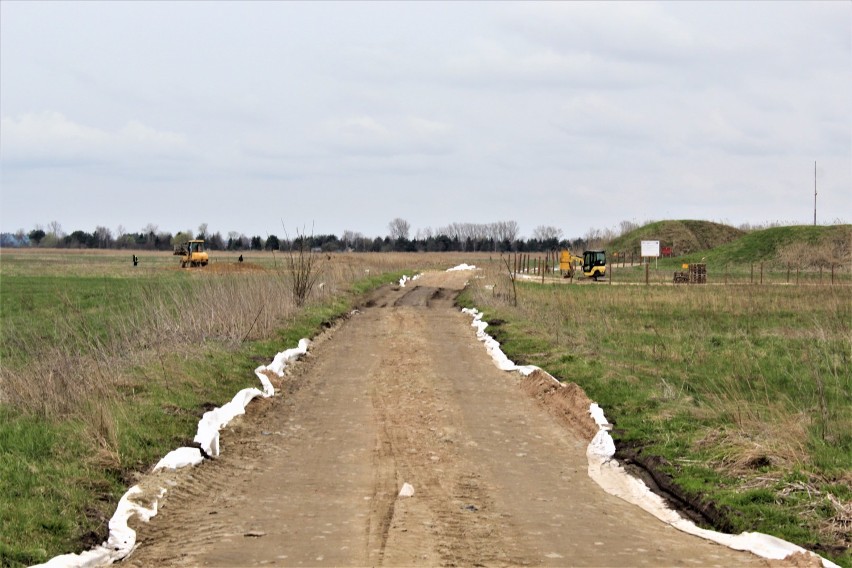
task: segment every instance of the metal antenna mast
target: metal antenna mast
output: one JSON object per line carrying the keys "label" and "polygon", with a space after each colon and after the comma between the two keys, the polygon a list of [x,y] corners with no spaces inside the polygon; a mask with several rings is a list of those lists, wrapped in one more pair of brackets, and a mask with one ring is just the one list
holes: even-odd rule
{"label": "metal antenna mast", "polygon": [[817,165],[816,167],[817,162],[815,160],[814,171],[814,227],[817,223],[816,211],[817,191]]}

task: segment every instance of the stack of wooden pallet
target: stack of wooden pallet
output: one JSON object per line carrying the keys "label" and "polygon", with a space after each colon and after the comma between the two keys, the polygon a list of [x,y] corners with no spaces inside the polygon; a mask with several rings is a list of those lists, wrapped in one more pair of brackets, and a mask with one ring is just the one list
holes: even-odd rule
{"label": "stack of wooden pallet", "polygon": [[706,284],[706,264],[689,264],[689,283],[694,284]]}

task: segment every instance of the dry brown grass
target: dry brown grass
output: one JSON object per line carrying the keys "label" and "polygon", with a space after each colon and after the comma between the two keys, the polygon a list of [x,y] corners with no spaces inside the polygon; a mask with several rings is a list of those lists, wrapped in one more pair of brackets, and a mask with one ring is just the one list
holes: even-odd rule
{"label": "dry brown grass", "polygon": [[[708,287],[700,289],[595,285],[590,287],[525,285],[520,289],[518,306],[513,306],[508,272],[495,268],[485,271],[470,292],[475,305],[495,309],[521,322],[534,322],[535,334],[548,339],[548,358],[558,358],[560,353],[595,359],[600,351],[597,342],[618,338],[618,348],[602,372],[613,382],[636,381],[639,375],[658,386],[649,399],[660,407],[650,419],[664,423],[680,412],[690,412],[703,421],[714,415],[728,418],[730,427],[707,434],[719,451],[718,464],[732,471],[761,460],[763,456],[780,467],[795,467],[807,462],[809,438],[822,427],[826,442],[836,438],[848,424],[848,412],[836,415],[839,410],[832,402],[844,380],[848,386],[848,357],[836,352],[838,342],[849,339],[850,289],[843,287],[826,287],[823,291],[794,287]],[[697,406],[694,394],[703,402]]]}
{"label": "dry brown grass", "polygon": [[811,424],[811,416],[804,413],[789,414],[786,408],[784,415],[774,417],[771,429],[766,428],[766,420],[752,415],[732,425],[711,430],[695,443],[696,450],[711,453],[714,457],[712,461],[716,468],[734,477],[753,476],[755,471],[763,466],[784,469],[801,468],[806,460],[807,452],[808,430]]}
{"label": "dry brown grass", "polygon": [[187,357],[199,352],[209,341],[232,349],[245,341],[268,337],[294,319],[299,311],[347,293],[354,282],[368,276],[407,269],[443,269],[482,257],[453,254],[323,254],[317,266],[316,283],[303,308],[299,307],[287,285],[287,273],[281,253],[261,252],[243,253],[244,262],[238,262],[239,253],[215,253],[207,268],[181,269],[169,253],[140,253],[140,267],[133,267],[125,251],[86,251],[27,249],[3,250],[0,275],[35,276],[108,276],[134,277],[161,284],[142,287],[129,306],[106,306],[99,318],[108,332],[98,331],[85,313],[81,313],[59,288],[56,292],[56,302],[65,306],[64,316],[49,321],[51,341],[45,341],[44,322],[17,321],[3,336],[7,349],[16,353],[16,360],[26,364],[3,364],[0,374],[3,401],[44,416],[82,416],[91,418],[94,438],[104,440],[104,447],[110,447],[113,436],[102,425],[110,421],[89,408],[93,401],[110,401],[119,385],[125,382],[126,369],[141,365],[165,366],[170,356]]}
{"label": "dry brown grass", "polygon": [[838,239],[839,240],[815,244],[804,242],[797,242],[786,245],[778,251],[777,262],[784,266],[791,266],[806,269],[820,268],[829,268],[833,266],[848,267],[852,258],[852,250],[850,250],[850,240]]}
{"label": "dry brown grass", "polygon": [[578,382],[594,400],[602,404],[621,439],[640,446],[644,453],[664,458],[677,483],[725,507],[732,507],[744,530],[762,530],[810,547],[816,539],[832,557],[842,557],[850,544],[852,471],[848,449],[852,430],[850,326],[852,322],[852,288],[846,286],[770,286],[746,285],[690,287],[594,284],[542,285],[535,280],[518,286],[518,306],[512,301],[511,286],[506,269],[485,271],[469,292],[473,304],[503,322],[495,330],[509,356],[541,366],[564,380]]}

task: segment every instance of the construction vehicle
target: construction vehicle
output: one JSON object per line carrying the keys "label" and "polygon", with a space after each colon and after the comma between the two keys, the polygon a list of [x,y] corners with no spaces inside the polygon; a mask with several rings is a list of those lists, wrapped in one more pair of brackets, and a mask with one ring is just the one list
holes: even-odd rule
{"label": "construction vehicle", "polygon": [[583,275],[596,280],[605,277],[606,271],[606,254],[604,250],[588,250],[583,252],[582,258],[574,255],[569,250],[562,250],[560,256],[560,271],[564,278],[573,278],[575,272],[575,268],[582,268]]}
{"label": "construction vehicle", "polygon": [[593,278],[595,281],[606,276],[606,252],[603,250],[589,250],[583,252],[583,272],[586,277]]}
{"label": "construction vehicle", "polygon": [[564,278],[573,278],[576,268],[581,267],[583,261],[582,257],[575,256],[568,250],[562,250],[560,254],[559,263],[560,272]]}
{"label": "construction vehicle", "polygon": [[181,257],[180,262],[181,268],[189,267],[206,266],[209,261],[209,256],[205,249],[205,240],[191,240],[183,244],[176,245],[173,254]]}

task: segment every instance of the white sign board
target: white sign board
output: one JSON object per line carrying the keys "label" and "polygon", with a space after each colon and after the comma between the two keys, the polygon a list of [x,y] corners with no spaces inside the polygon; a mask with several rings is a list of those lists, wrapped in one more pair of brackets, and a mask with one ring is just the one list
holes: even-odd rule
{"label": "white sign board", "polygon": [[655,257],[655,258],[660,256],[660,241],[647,241],[643,240],[641,243],[641,256],[644,257]]}

